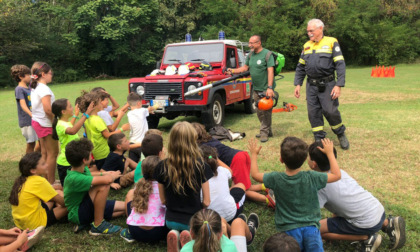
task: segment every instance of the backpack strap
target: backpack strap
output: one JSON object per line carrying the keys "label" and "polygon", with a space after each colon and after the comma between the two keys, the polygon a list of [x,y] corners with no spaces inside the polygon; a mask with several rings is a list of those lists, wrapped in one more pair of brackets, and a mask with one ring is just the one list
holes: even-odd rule
{"label": "backpack strap", "polygon": [[272,54],[272,50],[271,52],[270,49],[266,55],[265,59],[267,64],[268,64],[269,59]]}

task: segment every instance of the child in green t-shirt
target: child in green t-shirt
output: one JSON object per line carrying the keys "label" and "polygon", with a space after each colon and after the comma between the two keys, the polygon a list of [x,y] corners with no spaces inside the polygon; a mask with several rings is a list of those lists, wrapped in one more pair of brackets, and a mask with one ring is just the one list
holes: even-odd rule
{"label": "child in green t-shirt", "polygon": [[85,122],[85,125],[87,137],[92,143],[94,147],[92,151],[96,166],[99,171],[102,167],[106,158],[110,152],[107,142],[107,139],[113,134],[117,133],[121,133],[125,130],[127,130],[131,127],[128,123],[123,125],[122,127],[112,132],[109,131],[105,123],[102,118],[98,116],[98,112],[102,110],[102,105],[100,101],[100,94],[97,92],[91,92],[89,93],[85,92],[81,97],[79,105],[80,112],[85,113],[91,102],[95,103],[92,112]]}
{"label": "child in green t-shirt", "polygon": [[302,250],[309,251],[323,251],[323,245],[319,229],[321,216],[317,192],[329,183],[337,181],[341,178],[341,173],[333,152],[333,143],[328,139],[322,139],[323,148],[319,147],[317,148],[327,155],[331,166],[331,173],[322,173],[314,171],[301,171],[301,167],[306,160],[308,153],[308,145],[301,139],[294,137],[286,137],[281,144],[281,153],[280,162],[285,164],[286,168],[286,172],[279,172],[261,173],[258,168],[257,161],[257,157],[262,147],[257,145],[256,139],[250,139],[248,147],[251,153],[251,175],[257,182],[261,182],[273,190],[276,198],[275,219],[275,223],[277,231],[284,232],[295,238]]}
{"label": "child in green t-shirt", "polygon": [[121,201],[107,200],[108,195],[110,188],[110,184],[122,175],[119,171],[99,172],[90,172],[87,166],[91,161],[91,153],[93,146],[89,140],[84,139],[74,140],[67,144],[65,151],[66,158],[72,167],[70,171],[68,171],[67,176],[64,182],[64,198],[65,204],[69,212],[68,216],[68,220],[76,224],[75,233],[91,224],[90,234],[96,236],[118,233],[121,227],[112,224],[107,221],[114,217],[122,216],[125,212],[125,204]]}
{"label": "child in green t-shirt", "polygon": [[[65,148],[67,144],[73,140],[79,139],[78,132],[82,127],[85,121],[89,115],[92,111],[94,103],[91,103],[85,112],[77,123],[75,123],[76,116],[73,115],[73,109],[71,104],[68,99],[63,98],[55,101],[52,105],[52,113],[54,114],[53,129],[53,139],[59,140],[60,146],[60,151],[59,155],[57,159],[57,168],[59,176],[60,181],[62,186],[64,185],[64,180],[67,174],[67,171],[71,169],[70,165],[67,161],[65,154]],[[73,119],[69,122],[70,117]]]}

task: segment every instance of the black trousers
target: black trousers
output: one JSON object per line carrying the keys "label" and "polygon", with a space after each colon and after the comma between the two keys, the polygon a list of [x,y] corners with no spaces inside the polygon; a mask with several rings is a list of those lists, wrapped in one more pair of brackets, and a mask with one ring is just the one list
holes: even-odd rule
{"label": "black trousers", "polygon": [[333,101],[330,94],[336,83],[336,81],[334,80],[326,84],[325,92],[319,92],[316,86],[309,85],[309,83],[306,84],[306,93],[308,116],[312,129],[315,138],[318,139],[325,138],[326,134],[324,130],[324,121],[323,117],[325,117],[333,131],[336,135],[340,135],[344,133],[346,128],[342,122],[341,115],[338,109],[339,103],[338,98]]}

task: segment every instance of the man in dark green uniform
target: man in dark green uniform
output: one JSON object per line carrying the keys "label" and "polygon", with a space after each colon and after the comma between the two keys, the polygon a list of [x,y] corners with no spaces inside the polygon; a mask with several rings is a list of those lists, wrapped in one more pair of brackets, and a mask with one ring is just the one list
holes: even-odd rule
{"label": "man in dark green uniform", "polygon": [[[266,56],[270,51],[262,47],[260,35],[253,35],[249,40],[249,47],[251,50],[247,58],[244,66],[236,69],[227,69],[227,71],[236,74],[249,70],[251,75],[253,90],[253,96],[255,101],[259,99],[259,93],[263,92],[267,96],[273,97],[274,93],[273,91],[276,86],[274,79],[274,68],[275,64],[273,55],[270,55],[267,60]],[[268,141],[268,137],[272,137],[273,135],[271,127],[272,123],[272,109],[263,111],[257,108],[257,115],[261,125],[260,128],[260,133],[256,135],[262,143]]]}
{"label": "man in dark green uniform", "polygon": [[[324,130],[324,121],[323,117],[325,117],[330,125],[332,130],[338,137],[342,149],[348,149],[350,145],[345,134],[346,128],[342,122],[341,115],[338,109],[339,103],[338,98],[341,93],[341,89],[345,84],[345,64],[343,55],[339,45],[337,39],[323,35],[324,23],[318,19],[313,19],[308,22],[307,31],[310,40],[304,45],[296,70],[294,83],[295,87],[294,97],[299,98],[301,86],[306,75],[307,76],[306,93],[308,116],[311,125],[315,140],[319,140],[325,138],[326,134]],[[337,78],[335,76],[336,72]]]}

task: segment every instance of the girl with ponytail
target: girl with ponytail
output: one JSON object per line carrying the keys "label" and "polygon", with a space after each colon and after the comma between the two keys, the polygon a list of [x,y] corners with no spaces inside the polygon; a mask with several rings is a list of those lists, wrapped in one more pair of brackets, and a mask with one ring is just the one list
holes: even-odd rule
{"label": "girl with ponytail", "polygon": [[52,81],[53,73],[51,68],[46,62],[35,62],[31,69],[31,80],[30,87],[32,88],[31,92],[32,112],[32,126],[40,140],[42,157],[46,161],[48,168],[48,172],[47,179],[50,184],[53,184],[55,180],[55,174],[56,160],[58,152],[58,146],[57,141],[52,138],[53,131],[52,128],[52,122],[54,118],[52,111],[52,104],[55,100],[55,96],[51,90],[47,85]]}
{"label": "girl with ponytail", "polygon": [[234,252],[238,251],[242,252],[247,251],[247,245],[251,244],[253,240],[259,224],[258,216],[252,212],[248,218],[248,223],[247,225],[245,215],[241,214],[241,217],[234,220],[231,226],[215,211],[208,209],[203,209],[193,215],[190,221],[190,233],[193,240],[185,244],[182,248],[181,252],[217,252],[221,251],[226,252]]}
{"label": "girl with ponytail", "polygon": [[143,178],[138,181],[134,189],[129,191],[126,197],[126,209],[128,218],[127,219],[128,228],[122,230],[120,234],[123,239],[129,242],[136,241],[153,243],[165,239],[169,230],[165,227],[165,209],[163,204],[161,203],[159,195],[158,183],[153,179],[154,169],[160,160],[159,156],[149,156],[141,162],[141,166]]}
{"label": "girl with ponytail", "polygon": [[68,143],[74,140],[79,139],[78,132],[82,127],[84,122],[88,118],[92,111],[94,106],[94,102],[91,102],[85,113],[83,113],[79,121],[73,125],[75,120],[69,121],[70,118],[76,119],[78,117],[73,115],[73,107],[68,99],[63,98],[57,100],[53,102],[52,107],[52,111],[54,115],[53,126],[53,139],[59,140],[60,144],[60,153],[57,159],[57,168],[60,181],[62,186],[64,185],[64,180],[67,174],[67,170],[71,170],[71,165],[67,161],[65,154],[65,148]]}
{"label": "girl with ponytail", "polygon": [[[63,193],[53,188],[43,176],[47,175],[48,171],[46,163],[39,152],[33,152],[25,155],[19,162],[19,170],[21,174],[16,180],[13,186],[9,197],[9,201],[12,206],[12,215],[16,226],[21,229],[25,229],[29,228],[31,230],[41,226],[50,226],[66,215],[67,215],[67,211],[64,205]],[[54,207],[55,203],[58,206]]]}

